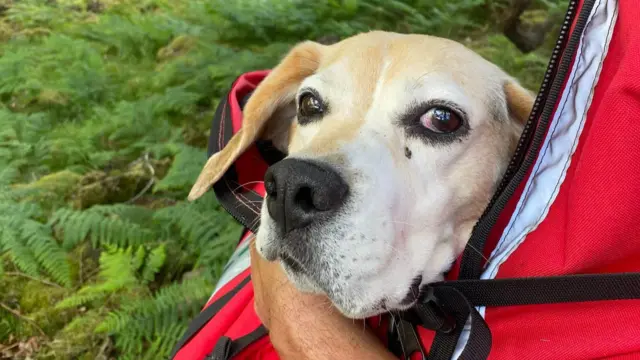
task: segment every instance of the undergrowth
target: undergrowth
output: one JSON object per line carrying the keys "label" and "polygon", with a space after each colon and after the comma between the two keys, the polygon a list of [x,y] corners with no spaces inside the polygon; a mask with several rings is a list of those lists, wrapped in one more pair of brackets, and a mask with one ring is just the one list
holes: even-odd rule
{"label": "undergrowth", "polygon": [[[0,290],[0,358],[71,359],[164,359],[209,296],[241,229],[219,206],[212,192],[191,204],[184,200],[206,159],[208,129],[213,110],[236,76],[248,71],[273,67],[291,45],[305,39],[341,38],[372,29],[433,34],[459,40],[507,70],[535,92],[539,85],[553,39],[538,51],[523,55],[500,32],[499,18],[508,9],[509,1],[339,0],[314,1],[292,0],[0,0]],[[564,1],[537,1],[533,13],[539,16],[564,9]]]}

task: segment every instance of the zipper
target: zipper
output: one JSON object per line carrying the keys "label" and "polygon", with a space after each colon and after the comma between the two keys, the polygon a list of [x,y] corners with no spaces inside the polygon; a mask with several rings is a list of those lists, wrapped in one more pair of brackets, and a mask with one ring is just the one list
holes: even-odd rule
{"label": "zipper", "polygon": [[480,277],[483,257],[479,252],[470,249],[484,249],[486,241],[499,216],[508,202],[522,182],[529,168],[533,165],[547,129],[556,102],[564,83],[567,71],[570,67],[585,25],[593,7],[595,0],[585,0],[579,15],[574,32],[569,36],[568,32],[577,12],[578,0],[570,0],[563,23],[554,48],[539,91],[528,120],[524,128],[515,151],[497,189],[481,217],[474,227],[469,243],[462,256],[459,279],[475,279]]}

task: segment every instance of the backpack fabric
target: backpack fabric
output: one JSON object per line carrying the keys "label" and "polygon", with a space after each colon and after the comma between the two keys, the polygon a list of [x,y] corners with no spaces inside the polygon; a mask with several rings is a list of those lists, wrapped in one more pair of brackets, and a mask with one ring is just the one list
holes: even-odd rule
{"label": "backpack fabric", "polygon": [[[529,120],[512,161],[491,202],[474,229],[468,247],[442,282],[431,284],[419,305],[395,317],[383,315],[368,319],[367,324],[400,359],[640,359],[640,199],[640,50],[640,32],[634,22],[640,18],[640,8],[633,0],[572,0]],[[213,188],[221,204],[246,228],[213,294],[175,348],[171,359],[280,359],[254,311],[249,265],[248,240],[256,230],[264,191],[262,178],[269,165],[284,157],[267,142],[260,142],[243,154]],[[242,109],[252,91],[270,71],[244,73],[233,83],[226,99],[219,104],[212,126],[208,156],[220,150],[242,124]],[[484,256],[472,249],[484,249]]]}

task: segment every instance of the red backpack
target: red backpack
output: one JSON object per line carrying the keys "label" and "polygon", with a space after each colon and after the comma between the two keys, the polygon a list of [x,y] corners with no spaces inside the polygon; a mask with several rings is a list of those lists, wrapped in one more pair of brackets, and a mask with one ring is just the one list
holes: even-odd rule
{"label": "red backpack", "polygon": [[[640,18],[640,6],[633,0],[572,0],[531,114],[510,165],[496,193],[474,229],[468,246],[444,281],[431,284],[422,303],[397,317],[379,316],[367,322],[398,358],[411,359],[640,359],[640,159],[640,33],[635,22]],[[259,142],[242,155],[213,188],[221,204],[246,228],[210,300],[173,350],[172,360],[220,359],[279,359],[254,311],[247,237],[256,230],[264,189],[261,182],[267,167],[284,157],[267,142]],[[225,101],[220,104],[214,117],[209,146],[209,155],[221,150],[242,124],[242,109],[251,93],[269,71],[245,73],[234,82]],[[470,248],[483,249],[486,260]]]}

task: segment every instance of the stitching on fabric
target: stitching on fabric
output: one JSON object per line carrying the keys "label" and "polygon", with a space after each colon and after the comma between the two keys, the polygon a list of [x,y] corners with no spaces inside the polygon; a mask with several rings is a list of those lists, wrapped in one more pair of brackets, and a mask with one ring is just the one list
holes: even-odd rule
{"label": "stitching on fabric", "polygon": [[[262,197],[259,193],[252,189],[245,189],[246,192],[253,194],[263,199],[263,195]],[[238,187],[244,188],[244,186],[240,184],[239,183],[234,181],[235,185]]]}
{"label": "stitching on fabric", "polygon": [[[254,206],[250,201],[250,200],[245,197],[241,194],[233,191],[232,190],[231,186],[226,178],[224,180],[227,187],[230,191],[235,197],[236,199],[248,208],[255,214],[259,214],[253,206]],[[243,200],[243,199],[247,201],[243,201]]]}
{"label": "stitching on fabric", "polygon": [[[495,277],[501,265],[508,260],[511,255],[525,239],[533,227],[539,225],[542,218],[548,211],[557,193],[559,185],[564,177],[561,175],[558,179],[554,188],[552,195],[546,204],[544,210],[533,224],[537,225],[530,226],[524,231],[524,235],[513,244],[515,245],[503,258],[491,272],[491,278]],[[593,20],[603,1],[599,1],[593,13],[594,14],[586,25],[581,38],[581,54],[584,53],[584,48],[587,44],[584,40],[585,35],[592,24]],[[531,176],[532,179],[539,173],[540,167],[546,155],[551,142],[550,140],[544,148],[541,159],[538,163],[536,170]],[[576,73],[570,88],[570,92],[576,93],[574,89],[579,77]],[[567,168],[572,156],[568,156],[563,167],[561,174],[566,174]],[[585,109],[584,113],[580,122],[580,128],[582,128],[587,117],[588,109]],[[528,201],[533,186],[529,186],[525,195],[524,202]],[[569,100],[570,96],[567,96],[561,108],[560,115],[564,112],[566,105]],[[594,85],[598,79],[594,78],[591,87],[590,97],[592,97],[594,90]],[[505,238],[509,235],[515,224],[515,220],[510,226],[506,233]],[[607,38],[611,30],[616,21],[612,21],[607,32]],[[558,126],[557,121],[550,135],[552,138]],[[581,63],[583,59],[581,56],[576,64],[577,69]],[[580,136],[578,135],[574,140],[572,147],[573,149]],[[516,218],[519,216],[524,206],[517,210]],[[597,73],[601,70],[602,62],[600,62]]]}
{"label": "stitching on fabric", "polygon": [[226,116],[226,111],[227,103],[229,100],[228,98],[223,105],[221,122],[219,134],[218,145],[219,150],[217,151],[221,151],[223,148],[223,135],[225,126]]}

